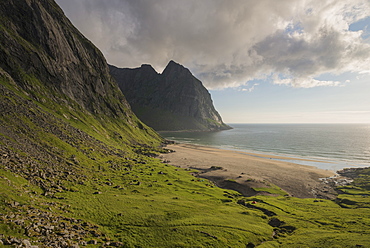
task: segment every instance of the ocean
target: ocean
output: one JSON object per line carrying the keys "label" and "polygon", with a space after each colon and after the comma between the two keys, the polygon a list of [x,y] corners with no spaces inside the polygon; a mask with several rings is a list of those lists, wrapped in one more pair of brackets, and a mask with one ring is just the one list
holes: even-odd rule
{"label": "ocean", "polygon": [[[162,132],[160,133],[164,138],[178,142],[209,146],[218,148],[249,152],[260,154],[280,155],[290,158],[289,161],[294,163],[315,166],[322,169],[337,171],[343,168],[360,167],[370,166],[370,124],[229,124],[234,129],[224,131],[214,132]],[[303,158],[317,161],[307,161],[293,160],[296,158]]]}

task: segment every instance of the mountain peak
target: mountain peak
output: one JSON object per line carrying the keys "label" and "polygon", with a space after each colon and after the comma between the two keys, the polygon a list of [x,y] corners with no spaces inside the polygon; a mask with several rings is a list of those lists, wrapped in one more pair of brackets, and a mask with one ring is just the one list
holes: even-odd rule
{"label": "mountain peak", "polygon": [[156,74],[158,74],[154,68],[149,64],[142,64],[140,68],[142,70],[149,73],[153,73],[154,72]]}
{"label": "mountain peak", "polygon": [[149,64],[143,64],[142,63],[141,68],[152,68],[154,71],[154,68]]}
{"label": "mountain peak", "polygon": [[170,60],[167,66],[168,67],[178,66],[183,67],[182,65],[178,63],[173,60]]}
{"label": "mountain peak", "polygon": [[145,67],[138,68],[130,71],[126,69],[111,70],[111,73],[116,80],[123,93],[124,92],[134,111],[142,121],[153,128],[158,131],[177,131],[185,130],[208,131],[221,130],[231,128],[224,124],[220,115],[215,109],[210,95],[207,90],[197,78],[193,76],[190,70],[175,61],[171,60],[162,73],[154,75]]}
{"label": "mountain peak", "polygon": [[187,68],[180,64],[172,60],[171,60],[166,67],[162,73],[163,75],[167,75],[173,73],[180,74],[187,73],[191,75],[192,75],[190,71]]}

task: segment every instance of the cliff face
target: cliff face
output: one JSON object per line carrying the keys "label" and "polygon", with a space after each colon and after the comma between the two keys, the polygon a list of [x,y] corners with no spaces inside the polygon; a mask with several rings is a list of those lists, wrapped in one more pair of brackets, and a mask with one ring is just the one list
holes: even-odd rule
{"label": "cliff face", "polygon": [[[109,128],[108,133],[123,125],[128,129],[123,134],[128,142],[144,143],[152,138],[157,139],[157,135],[141,123],[132,112],[125,98],[110,75],[107,63],[101,52],[75,28],[65,16],[63,12],[53,0],[9,0],[0,2],[0,62],[1,74],[11,82],[32,101],[72,123],[83,117],[87,119],[92,118],[97,125],[104,125]],[[137,138],[142,135],[134,134],[131,130],[139,129],[143,130],[143,139]],[[85,120],[85,126],[92,126]]]}
{"label": "cliff face", "polygon": [[218,112],[214,108],[210,94],[198,79],[194,77],[188,69],[171,60],[161,75],[159,74],[149,65],[143,65],[139,68],[132,69],[120,68],[110,66],[111,73],[116,80],[120,88],[127,98],[135,113],[143,122],[159,131],[181,131],[185,130],[200,131],[212,131],[228,129],[231,128],[223,123],[222,119]]}
{"label": "cliff face", "polygon": [[[121,94],[117,92],[109,75],[105,59],[97,48],[80,34],[63,14],[61,10],[53,1],[45,0],[6,0],[0,6],[0,11],[2,18],[1,47],[0,51],[1,67],[12,76],[21,87],[27,90],[31,90],[36,86],[26,82],[22,77],[22,73],[36,77],[41,82],[54,90],[62,93],[77,102],[91,113],[100,113],[107,108],[114,109],[122,109],[122,104],[126,109],[128,106]],[[114,103],[107,98],[116,97],[121,104]]]}
{"label": "cliff face", "polygon": [[[109,156],[110,166],[120,170],[129,162],[133,164],[138,153],[150,153],[158,147],[162,140],[159,135],[140,121],[134,114],[122,93],[110,75],[108,66],[101,52],[78,31],[64,15],[62,11],[53,0],[0,0],[0,155],[0,173],[15,173],[39,188],[45,195],[63,191],[69,183],[76,184],[86,179],[87,172],[92,172],[96,166],[100,168],[107,164],[106,160]],[[15,197],[10,192],[7,197]],[[54,244],[49,247],[60,247]]]}

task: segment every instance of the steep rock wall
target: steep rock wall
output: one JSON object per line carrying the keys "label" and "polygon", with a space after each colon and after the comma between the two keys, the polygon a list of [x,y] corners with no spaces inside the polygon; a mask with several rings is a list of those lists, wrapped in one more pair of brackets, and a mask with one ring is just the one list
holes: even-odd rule
{"label": "steep rock wall", "polygon": [[198,79],[194,77],[188,69],[171,60],[161,75],[158,73],[149,65],[142,65],[140,68],[130,69],[125,68],[121,69],[110,65],[111,73],[118,83],[119,87],[126,96],[134,111],[146,124],[159,131],[212,131],[228,129],[231,128],[223,123],[222,119],[218,112],[214,108],[211,96],[207,90]]}

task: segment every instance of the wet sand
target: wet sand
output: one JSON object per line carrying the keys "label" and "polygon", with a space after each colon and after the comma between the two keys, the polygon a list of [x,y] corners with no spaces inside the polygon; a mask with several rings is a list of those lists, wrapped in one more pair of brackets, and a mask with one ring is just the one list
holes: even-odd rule
{"label": "wet sand", "polygon": [[[271,183],[278,186],[287,192],[289,195],[302,198],[333,198],[334,193],[333,189],[319,180],[319,178],[332,177],[336,172],[319,169],[315,167],[296,164],[284,161],[278,161],[273,159],[298,160],[286,157],[265,155],[229,150],[186,144],[171,144],[166,147],[176,152],[162,155],[162,159],[167,161],[169,164],[183,168],[194,168],[199,170],[198,176],[211,180],[219,187],[235,190],[247,196],[251,196],[264,193],[255,192],[252,188],[261,188],[268,187]],[[310,162],[315,160],[306,160]]]}

